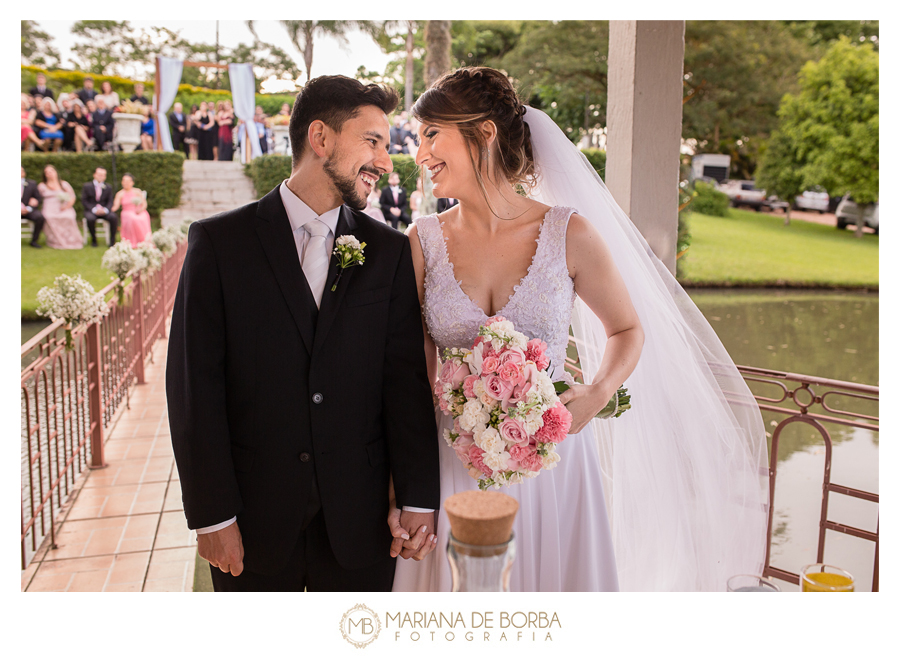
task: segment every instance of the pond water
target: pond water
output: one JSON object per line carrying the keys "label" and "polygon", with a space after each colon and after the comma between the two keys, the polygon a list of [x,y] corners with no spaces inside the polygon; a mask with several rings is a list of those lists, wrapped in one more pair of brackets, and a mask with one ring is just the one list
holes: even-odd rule
{"label": "pond water", "polygon": [[[690,290],[689,294],[712,325],[736,364],[874,385],[879,385],[878,346],[878,294],[824,292],[764,291],[720,291]],[[786,428],[779,441],[771,564],[796,573],[805,565],[815,562],[822,494],[825,450],[820,434],[798,423]],[[878,432],[826,424],[833,441],[831,482],[878,493]],[[846,568],[857,579],[858,591],[871,590],[874,543],[830,531],[826,533],[825,562]],[[829,498],[828,519],[874,532],[878,526],[877,505],[833,493]],[[878,405],[869,401],[833,406],[878,416]],[[764,411],[763,418],[770,437],[772,429],[783,416]],[[750,386],[755,393],[772,395],[771,387]],[[797,589],[780,582],[783,589]]]}

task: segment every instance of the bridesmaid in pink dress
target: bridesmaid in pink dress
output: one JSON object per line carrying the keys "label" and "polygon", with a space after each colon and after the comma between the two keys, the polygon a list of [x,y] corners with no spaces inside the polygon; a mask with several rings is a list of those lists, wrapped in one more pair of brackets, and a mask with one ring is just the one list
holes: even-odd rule
{"label": "bridesmaid in pink dress", "polygon": [[39,183],[38,190],[43,200],[42,212],[45,219],[44,230],[48,247],[58,249],[79,249],[83,247],[83,237],[78,228],[74,206],[76,198],[73,190],[68,182],[60,180],[56,169],[51,165],[47,165],[43,172],[43,182]]}
{"label": "bridesmaid in pink dress", "polygon": [[121,231],[122,239],[127,241],[133,247],[150,238],[151,230],[150,217],[146,207],[146,201],[142,191],[134,186],[134,179],[131,174],[125,173],[122,179],[122,189],[116,194],[111,211],[116,213],[121,207]]}

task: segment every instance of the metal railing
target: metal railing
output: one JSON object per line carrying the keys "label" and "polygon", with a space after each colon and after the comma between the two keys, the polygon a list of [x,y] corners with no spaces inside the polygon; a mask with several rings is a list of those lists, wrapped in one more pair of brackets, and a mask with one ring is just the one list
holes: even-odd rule
{"label": "metal railing", "polygon": [[164,259],[162,267],[151,275],[137,276],[124,287],[124,304],[118,304],[118,282],[112,282],[101,291],[109,305],[110,313],[98,323],[73,327],[74,350],[66,352],[63,320],[54,322],[21,347],[22,483],[21,514],[21,562],[23,570],[46,537],[55,549],[56,517],[74,490],[78,479],[86,470],[105,467],[104,450],[105,430],[123,404],[128,408],[131,383],[144,383],[144,365],[155,341],[165,336],[165,320],[172,308],[187,245],[180,242],[175,253]]}
{"label": "metal railing", "polygon": [[[772,432],[768,474],[769,498],[765,561],[762,575],[799,585],[799,574],[771,565],[771,554],[775,508],[775,488],[780,437],[785,428],[796,423],[804,423],[818,431],[825,445],[825,455],[816,562],[823,563],[827,530],[874,542],[875,546],[872,585],[872,592],[879,590],[879,523],[873,532],[828,519],[829,495],[837,494],[878,504],[879,494],[833,483],[831,479],[833,443],[827,424],[868,430],[876,433],[880,430],[878,414],[867,414],[841,409],[834,405],[841,399],[872,403],[877,407],[879,400],[879,387],[837,380],[746,366],[737,366],[745,381],[774,387],[779,393],[774,396],[754,394],[760,410],[786,416],[776,424]],[[570,349],[570,354],[575,351],[575,357],[567,356],[566,367],[580,383],[584,380],[576,350]],[[570,348],[575,346],[570,338]]]}

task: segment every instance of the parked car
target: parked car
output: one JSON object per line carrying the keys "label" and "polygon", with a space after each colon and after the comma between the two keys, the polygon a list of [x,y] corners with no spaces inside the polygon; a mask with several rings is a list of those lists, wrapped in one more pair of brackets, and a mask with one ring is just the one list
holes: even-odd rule
{"label": "parked car", "polygon": [[[838,229],[844,229],[849,225],[856,226],[861,211],[859,206],[855,203],[850,195],[845,195],[839,203],[835,213],[836,217],[836,225]],[[865,225],[873,228],[877,235],[879,232],[879,204],[877,202],[867,206],[863,214]]]}
{"label": "parked car", "polygon": [[805,191],[800,195],[795,197],[793,207],[800,210],[814,210],[822,214],[829,210],[829,194],[820,186],[815,186]]}
{"label": "parked car", "polygon": [[753,208],[758,212],[766,203],[766,192],[755,187],[754,181],[740,180],[724,180],[717,188],[728,196],[733,207],[747,206]]}
{"label": "parked car", "polygon": [[789,208],[789,204],[781,199],[775,195],[770,195],[766,200],[763,206],[768,208],[772,212],[782,211],[786,212]]}

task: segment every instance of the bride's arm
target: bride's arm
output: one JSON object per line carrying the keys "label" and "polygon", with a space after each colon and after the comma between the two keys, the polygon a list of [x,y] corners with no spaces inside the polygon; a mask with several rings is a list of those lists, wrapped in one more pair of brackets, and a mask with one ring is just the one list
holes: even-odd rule
{"label": "bride's arm", "polygon": [[608,402],[638,363],[644,340],[644,333],[625,284],[615,264],[606,242],[595,228],[582,216],[573,213],[569,221],[566,239],[566,257],[570,275],[574,281],[576,293],[603,323],[607,336],[607,343],[600,366],[591,384],[570,388],[559,397],[573,415],[571,434],[580,431]]}
{"label": "bride's arm", "polygon": [[[414,223],[408,228],[407,233],[410,243],[419,298],[420,306],[424,308],[425,257],[417,233],[417,227]],[[437,348],[428,332],[423,315],[422,319],[427,369],[429,381],[432,386],[438,380],[439,366],[439,357]]]}

